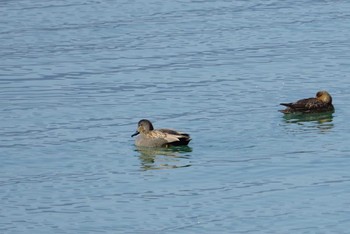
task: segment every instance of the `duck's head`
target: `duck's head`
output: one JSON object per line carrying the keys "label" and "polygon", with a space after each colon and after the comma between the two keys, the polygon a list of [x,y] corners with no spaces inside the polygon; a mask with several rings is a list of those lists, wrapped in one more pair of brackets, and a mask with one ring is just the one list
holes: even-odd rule
{"label": "duck's head", "polygon": [[321,102],[332,104],[332,98],[330,94],[326,91],[319,91],[318,93],[317,91],[316,97],[317,99],[323,101]]}
{"label": "duck's head", "polygon": [[138,126],[136,131],[131,137],[135,136],[141,133],[146,133],[153,130],[154,129],[152,124],[149,120],[145,119],[143,119],[138,122]]}

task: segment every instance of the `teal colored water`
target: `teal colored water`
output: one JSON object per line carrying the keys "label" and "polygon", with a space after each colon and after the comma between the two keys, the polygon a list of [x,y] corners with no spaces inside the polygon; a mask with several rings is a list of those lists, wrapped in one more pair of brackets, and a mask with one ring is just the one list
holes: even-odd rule
{"label": "teal colored water", "polygon": [[[350,126],[348,122],[350,111],[349,75],[350,71],[350,2],[344,1],[156,1],[81,1],[19,1],[0,2],[0,205],[0,233],[347,233],[350,228]],[[191,134],[192,140],[187,148],[136,150],[132,136],[141,118],[149,118],[156,128],[174,128]],[[325,89],[332,94],[336,111],[331,116],[285,117],[277,111],[280,103],[314,96],[317,91]]]}

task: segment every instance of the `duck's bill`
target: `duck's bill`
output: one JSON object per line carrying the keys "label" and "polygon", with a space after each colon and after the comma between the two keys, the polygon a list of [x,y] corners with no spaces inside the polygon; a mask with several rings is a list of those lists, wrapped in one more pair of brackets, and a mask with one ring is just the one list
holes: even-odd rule
{"label": "duck's bill", "polygon": [[137,130],[135,133],[130,136],[133,137],[139,134],[139,132]]}

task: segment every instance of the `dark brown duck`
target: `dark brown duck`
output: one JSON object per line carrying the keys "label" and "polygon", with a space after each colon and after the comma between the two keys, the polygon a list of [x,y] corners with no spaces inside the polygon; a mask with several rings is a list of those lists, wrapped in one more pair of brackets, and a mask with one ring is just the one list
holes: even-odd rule
{"label": "dark brown duck", "polygon": [[143,119],[138,122],[137,130],[132,136],[140,135],[135,140],[135,146],[148,147],[163,147],[176,146],[187,145],[191,140],[190,135],[186,133],[179,132],[171,129],[155,129],[150,121],[146,119]]}
{"label": "dark brown duck", "polygon": [[332,98],[330,94],[326,91],[321,91],[317,92],[316,97],[312,98],[302,99],[295,102],[289,103],[281,103],[280,105],[286,106],[287,108],[283,110],[278,110],[281,112],[285,114],[294,113],[317,113],[334,111],[334,107],[332,104]]}

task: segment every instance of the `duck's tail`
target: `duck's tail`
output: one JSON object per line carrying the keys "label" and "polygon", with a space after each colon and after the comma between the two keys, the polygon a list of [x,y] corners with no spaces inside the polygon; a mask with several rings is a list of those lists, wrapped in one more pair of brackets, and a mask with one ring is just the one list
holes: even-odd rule
{"label": "duck's tail", "polygon": [[294,103],[281,103],[279,104],[287,107],[292,107],[292,104]]}

